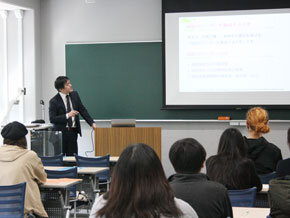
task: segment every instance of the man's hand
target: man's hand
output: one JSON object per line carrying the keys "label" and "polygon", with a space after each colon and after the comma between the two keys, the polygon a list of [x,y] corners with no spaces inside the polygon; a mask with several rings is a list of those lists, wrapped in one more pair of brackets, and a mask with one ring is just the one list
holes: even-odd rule
{"label": "man's hand", "polygon": [[75,110],[73,110],[69,112],[68,115],[69,119],[71,117],[74,117],[79,114],[79,112]]}
{"label": "man's hand", "polygon": [[96,123],[93,123],[92,126],[93,129],[96,129],[97,127]]}

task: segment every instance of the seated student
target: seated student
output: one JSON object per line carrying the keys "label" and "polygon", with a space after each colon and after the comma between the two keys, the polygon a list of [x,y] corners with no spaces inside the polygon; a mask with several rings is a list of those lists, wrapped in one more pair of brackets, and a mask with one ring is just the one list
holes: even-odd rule
{"label": "seated student", "polygon": [[268,200],[270,208],[271,208],[270,213],[271,218],[289,218],[290,216],[290,200],[289,202],[290,196],[289,188],[290,186],[290,176],[288,175],[284,177],[282,177],[276,178],[271,180],[269,183]]}
{"label": "seated student", "polygon": [[232,209],[227,190],[223,185],[212,181],[209,181],[206,175],[200,172],[204,165],[206,156],[206,152],[201,144],[193,138],[187,138],[175,142],[170,149],[169,156],[171,162],[176,172],[177,173],[169,177],[169,181],[176,197],[181,199],[190,204],[197,213],[199,218],[225,218],[233,216]]}
{"label": "seated student", "polygon": [[249,133],[248,137],[245,137],[245,141],[247,146],[248,152],[248,157],[253,160],[258,174],[267,174],[272,172],[276,170],[277,163],[282,159],[281,151],[278,147],[273,144],[268,142],[262,135],[264,133],[268,133],[270,130],[268,119],[268,115],[267,111],[260,107],[255,107],[250,109],[247,113],[247,121],[246,125]]}
{"label": "seated student", "polygon": [[189,217],[194,218],[198,216],[196,214],[189,204],[179,199],[175,198],[172,190],[165,176],[160,160],[152,148],[144,144],[136,144],[129,146],[123,150],[113,171],[112,180],[109,192],[101,196],[95,200],[90,216],[90,218],[101,217],[122,217],[127,218],[134,217],[138,218],[169,217]]}
{"label": "seated student", "polygon": [[40,159],[34,151],[27,150],[27,142],[25,136],[28,132],[25,126],[20,123],[15,121],[6,125],[2,130],[1,133],[4,139],[4,145],[0,147],[0,185],[12,185],[24,182],[26,182],[26,190],[25,199],[24,214],[31,214],[37,217],[48,217],[46,212],[41,201],[40,193],[38,185],[46,182],[47,175],[46,174],[42,163]]}
{"label": "seated student", "polygon": [[210,180],[218,182],[226,186],[228,190],[233,190],[246,189],[256,186],[258,192],[262,189],[262,185],[260,179],[257,174],[253,161],[246,157],[247,152],[243,137],[239,130],[234,128],[228,128],[222,134],[219,142],[218,151],[217,155],[212,156],[207,159],[206,164],[207,174]]}
{"label": "seated student", "polygon": [[[279,177],[284,177],[288,175],[290,175],[290,158],[284,160],[282,160],[278,162],[276,170],[276,176]],[[288,147],[290,147],[290,129],[289,127],[287,134],[287,139]]]}

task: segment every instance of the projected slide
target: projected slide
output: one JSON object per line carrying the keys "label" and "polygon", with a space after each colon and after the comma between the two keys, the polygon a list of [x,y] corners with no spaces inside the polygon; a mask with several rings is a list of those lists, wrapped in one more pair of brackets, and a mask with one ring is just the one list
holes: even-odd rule
{"label": "projected slide", "polygon": [[[179,17],[179,88],[180,92],[205,92],[266,91],[290,91],[290,86],[285,80],[285,75],[290,78],[290,74],[284,71],[289,71],[290,67],[289,55],[290,45],[288,42],[290,38],[290,29],[287,22],[290,18],[290,14],[258,14],[254,15],[239,15],[217,16],[185,17]],[[279,32],[284,34],[278,36]],[[264,81],[261,83],[256,81]]]}
{"label": "projected slide", "polygon": [[255,10],[233,11],[169,13],[165,14],[165,94],[166,105],[290,105],[290,9],[274,9],[272,10]]}

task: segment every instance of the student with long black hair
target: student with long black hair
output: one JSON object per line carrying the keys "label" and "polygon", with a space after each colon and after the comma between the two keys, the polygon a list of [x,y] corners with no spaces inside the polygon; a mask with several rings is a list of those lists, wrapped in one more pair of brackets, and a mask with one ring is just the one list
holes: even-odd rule
{"label": "student with long black hair", "polygon": [[147,145],[143,144],[135,144],[127,147],[121,154],[113,172],[110,191],[95,200],[90,216],[90,218],[102,217],[108,218],[112,217],[125,218],[162,218],[169,217],[196,218],[198,217],[196,213],[189,204],[179,199],[175,198],[172,190],[167,180],[160,161],[153,149]]}
{"label": "student with long black hair", "polygon": [[256,186],[258,192],[263,188],[260,180],[257,174],[253,161],[246,157],[247,153],[246,145],[245,145],[243,137],[239,130],[234,128],[227,128],[223,133],[220,138],[217,155],[212,156],[206,161],[207,175],[210,179],[210,180],[218,182],[226,186],[230,190],[246,189]]}

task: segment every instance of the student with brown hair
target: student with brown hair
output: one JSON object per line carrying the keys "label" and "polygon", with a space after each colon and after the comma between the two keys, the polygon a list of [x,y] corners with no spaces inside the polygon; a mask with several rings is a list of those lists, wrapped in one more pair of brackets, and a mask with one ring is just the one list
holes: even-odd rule
{"label": "student with brown hair", "polygon": [[169,217],[196,218],[198,217],[189,204],[179,199],[175,198],[172,190],[167,180],[160,161],[153,149],[147,145],[139,143],[139,144],[131,145],[124,149],[120,156],[118,161],[113,171],[112,180],[109,192],[101,196],[95,200],[90,216],[90,218],[100,217],[105,218],[117,217],[120,218],[162,218]]}
{"label": "student with brown hair", "polygon": [[270,131],[268,114],[266,110],[260,107],[252,107],[247,113],[247,119],[246,126],[248,130],[248,137],[244,137],[248,150],[248,157],[254,161],[256,169],[258,174],[267,174],[272,172],[276,170],[277,164],[282,158],[281,150],[275,145],[267,141],[262,135]]}

